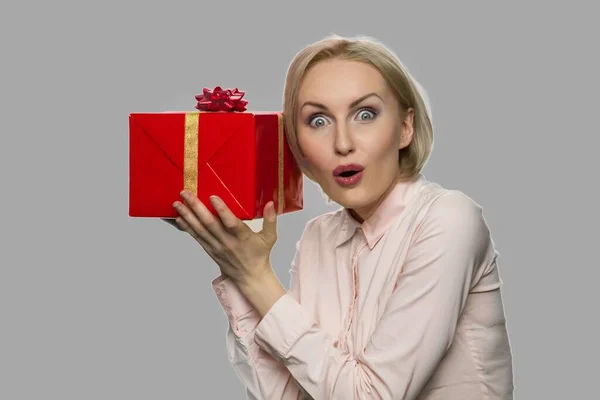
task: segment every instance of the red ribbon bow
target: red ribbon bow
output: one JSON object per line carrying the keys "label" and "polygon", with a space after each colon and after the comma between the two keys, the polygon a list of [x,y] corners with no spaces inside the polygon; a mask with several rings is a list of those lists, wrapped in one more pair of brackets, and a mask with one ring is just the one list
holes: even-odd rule
{"label": "red ribbon bow", "polygon": [[223,89],[219,86],[217,86],[212,90],[205,88],[203,89],[203,93],[195,96],[197,102],[196,109],[203,111],[239,111],[237,112],[245,111],[248,101],[242,99],[246,92],[240,91],[236,88],[234,89]]}

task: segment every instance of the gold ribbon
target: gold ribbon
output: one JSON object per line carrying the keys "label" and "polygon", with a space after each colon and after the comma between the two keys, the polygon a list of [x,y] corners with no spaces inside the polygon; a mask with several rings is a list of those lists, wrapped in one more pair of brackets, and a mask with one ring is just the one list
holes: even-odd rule
{"label": "gold ribbon", "polygon": [[[198,175],[198,147],[199,125],[199,112],[187,112],[185,116],[184,151],[184,161],[183,170],[184,189],[189,190],[192,194],[197,195]],[[284,134],[283,115],[278,112],[278,189],[277,198],[278,202],[277,213],[282,214],[284,207]]]}
{"label": "gold ribbon", "polygon": [[184,164],[183,169],[184,189],[189,190],[192,194],[197,195],[198,171],[198,144],[199,122],[199,112],[190,112],[185,114],[184,154]]}

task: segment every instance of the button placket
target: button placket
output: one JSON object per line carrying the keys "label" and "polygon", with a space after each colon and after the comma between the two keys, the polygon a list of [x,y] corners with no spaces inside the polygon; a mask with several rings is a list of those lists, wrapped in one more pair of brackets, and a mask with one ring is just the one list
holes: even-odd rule
{"label": "button placket", "polygon": [[348,349],[348,337],[353,324],[355,311],[357,302],[359,289],[358,272],[358,262],[360,254],[367,244],[368,243],[364,242],[358,247],[358,249],[352,258],[352,268],[353,296],[352,300],[346,320],[346,327],[345,332],[343,336],[342,343],[343,348]]}

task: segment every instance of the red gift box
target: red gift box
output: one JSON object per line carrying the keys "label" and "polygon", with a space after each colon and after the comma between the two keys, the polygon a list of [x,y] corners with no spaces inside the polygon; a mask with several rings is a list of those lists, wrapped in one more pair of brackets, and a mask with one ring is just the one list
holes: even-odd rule
{"label": "red gift box", "polygon": [[219,196],[237,217],[243,220],[262,218],[265,205],[272,200],[279,215],[303,209],[303,176],[287,144],[282,114],[278,112],[238,112],[239,108],[207,102],[197,95],[199,111],[131,113],[129,117],[130,148],[129,153],[129,217],[147,217],[176,218],[178,214],[173,207],[175,200],[182,200],[180,193],[182,189],[188,189],[198,197],[215,216],[216,212],[208,199],[213,195]]}

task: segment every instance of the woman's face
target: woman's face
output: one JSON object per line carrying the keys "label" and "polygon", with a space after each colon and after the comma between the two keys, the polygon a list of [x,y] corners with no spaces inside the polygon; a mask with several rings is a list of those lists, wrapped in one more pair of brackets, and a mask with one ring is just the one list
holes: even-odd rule
{"label": "woman's face", "polygon": [[[409,144],[412,138],[412,110],[403,121],[399,105],[379,71],[365,63],[340,60],[327,60],[314,65],[306,74],[299,89],[297,129],[299,144],[308,163],[307,168],[328,196],[341,205],[352,210],[353,215],[361,222],[369,217],[393,188],[399,177],[398,151]],[[336,168],[348,165],[350,170],[362,170],[348,177],[338,175]]]}

